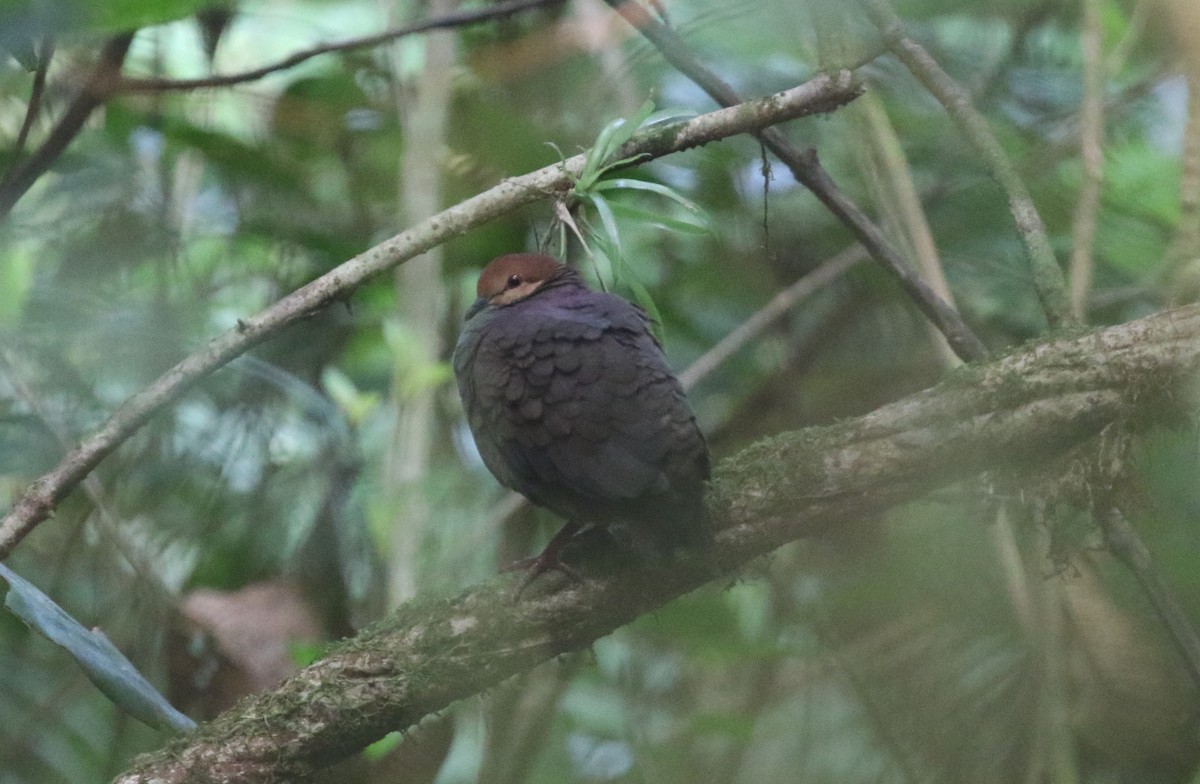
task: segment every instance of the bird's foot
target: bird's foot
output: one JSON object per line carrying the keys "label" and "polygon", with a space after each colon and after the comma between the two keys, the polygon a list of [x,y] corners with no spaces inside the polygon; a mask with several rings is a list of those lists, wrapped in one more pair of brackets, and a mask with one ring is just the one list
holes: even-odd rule
{"label": "bird's foot", "polygon": [[526,574],[517,591],[518,599],[526,588],[539,576],[548,572],[557,571],[577,582],[582,582],[584,578],[578,571],[564,562],[561,558],[562,551],[566,544],[581,533],[581,525],[569,523],[558,532],[538,555],[520,559],[503,568],[503,571],[525,571]]}
{"label": "bird's foot", "polygon": [[583,576],[574,568],[562,561],[557,552],[551,553],[544,550],[540,555],[520,559],[504,567],[503,571],[525,571],[526,575],[522,583],[519,593],[540,575],[554,571],[560,572],[577,582],[583,582]]}

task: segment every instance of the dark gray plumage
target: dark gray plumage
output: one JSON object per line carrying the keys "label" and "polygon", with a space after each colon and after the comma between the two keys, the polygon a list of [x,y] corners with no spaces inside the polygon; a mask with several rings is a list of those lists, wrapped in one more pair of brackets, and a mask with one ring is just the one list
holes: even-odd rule
{"label": "dark gray plumage", "polygon": [[535,573],[558,566],[558,548],[582,526],[626,522],[634,538],[648,537],[663,550],[700,539],[705,530],[702,494],[710,470],[707,446],[679,383],[670,370],[643,311],[618,296],[589,290],[577,273],[545,255],[513,254],[494,259],[480,275],[476,299],[454,352],[454,369],[472,433],[486,465],[502,484],[566,518],[568,523],[542,555],[531,561]]}

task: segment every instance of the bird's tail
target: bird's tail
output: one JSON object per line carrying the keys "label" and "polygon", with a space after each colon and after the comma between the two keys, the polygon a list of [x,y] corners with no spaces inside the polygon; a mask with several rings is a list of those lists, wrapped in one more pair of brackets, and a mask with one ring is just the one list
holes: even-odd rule
{"label": "bird's tail", "polygon": [[709,545],[714,537],[702,498],[696,497],[688,500],[675,500],[671,503],[658,505],[636,521],[622,526],[619,534],[627,537],[635,550],[659,557],[671,557],[679,550],[700,549]]}

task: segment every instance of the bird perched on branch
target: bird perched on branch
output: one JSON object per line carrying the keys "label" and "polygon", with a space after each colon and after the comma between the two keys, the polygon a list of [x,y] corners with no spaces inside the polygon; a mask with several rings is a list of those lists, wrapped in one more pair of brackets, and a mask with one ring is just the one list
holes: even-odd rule
{"label": "bird perched on branch", "polygon": [[476,295],[454,353],[453,364],[468,422],[483,461],[501,483],[568,520],[540,555],[516,564],[529,569],[527,581],[552,568],[574,574],[559,558],[563,546],[584,530],[622,524],[635,545],[645,542],[662,552],[704,539],[706,529],[702,495],[709,472],[708,448],[680,385],[649,328],[649,318],[640,308],[617,296],[590,290],[578,273],[545,254],[512,254],[496,258],[481,272]]}

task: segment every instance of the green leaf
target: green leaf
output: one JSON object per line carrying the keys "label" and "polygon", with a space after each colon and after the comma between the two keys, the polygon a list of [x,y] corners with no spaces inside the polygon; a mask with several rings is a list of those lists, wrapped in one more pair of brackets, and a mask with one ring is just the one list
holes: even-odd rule
{"label": "green leaf", "polygon": [[587,151],[584,165],[574,187],[576,194],[588,192],[598,179],[610,168],[623,165],[636,160],[637,156],[614,161],[610,160],[615,154],[643,125],[652,114],[654,107],[652,101],[646,101],[631,118],[619,118],[608,123],[601,131],[591,149]]}
{"label": "green leaf", "polygon": [[641,124],[641,128],[648,128],[658,125],[669,124],[694,118],[700,115],[696,110],[681,108],[669,108],[654,113],[648,116]]}
{"label": "green leaf", "polygon": [[128,713],[152,728],[188,731],[196,726],[195,722],[175,709],[140,673],[99,629],[87,630],[41,591],[0,563],[0,577],[10,585],[4,601],[6,607],[29,626],[66,650],[80,665],[89,679],[111,700]]}
{"label": "green leaf", "polygon": [[[623,256],[616,213],[620,211],[628,217],[647,219],[650,223],[672,228],[693,235],[709,233],[710,229],[703,210],[686,198],[664,185],[635,179],[620,178],[598,182],[587,192],[577,194],[578,198],[593,205],[607,234],[613,244],[615,255],[608,254],[618,262]],[[633,190],[647,192],[667,197],[700,218],[701,224],[690,223],[613,203],[601,196],[605,191]]]}
{"label": "green leaf", "polygon": [[650,101],[646,101],[630,118],[619,118],[608,123],[601,131],[592,148],[599,162],[604,163],[641,128],[646,119],[650,117],[654,110],[654,104]]}
{"label": "green leaf", "polygon": [[633,116],[622,121],[614,127],[608,139],[609,153],[606,158],[617,151],[637,133],[654,111],[653,101],[646,101]]}
{"label": "green leaf", "polygon": [[567,232],[567,224],[561,221],[558,224],[558,256],[561,260],[567,258],[569,247],[569,238]]}
{"label": "green leaf", "polygon": [[632,276],[628,276],[624,281],[634,295],[635,302],[644,310],[651,319],[651,331],[661,345],[664,341],[665,336],[661,314],[654,300],[645,286]]}
{"label": "green leaf", "polygon": [[654,193],[669,198],[695,214],[703,216],[704,212],[695,204],[674,190],[662,184],[627,178],[620,178],[609,180],[605,180],[596,184],[594,190],[602,191],[618,189],[639,190]]}
{"label": "green leaf", "polygon": [[618,118],[605,125],[602,129],[591,149],[597,164],[602,164],[621,145],[613,142],[619,130],[629,124],[625,118]]}
{"label": "green leaf", "polygon": [[604,167],[605,171],[612,169],[621,167],[638,161],[644,158],[646,154],[639,154],[613,161]]}
{"label": "green leaf", "polygon": [[595,208],[605,232],[615,248],[618,259],[623,258],[623,250],[621,246],[619,230],[615,216],[607,200],[598,194],[593,193],[588,195],[588,200]]}
{"label": "green leaf", "polygon": [[705,235],[712,233],[710,224],[704,223],[695,223],[677,218],[661,213],[643,209],[617,201],[610,201],[609,206],[615,214],[623,218],[661,227],[667,230],[696,236]]}
{"label": "green leaf", "polygon": [[621,259],[619,251],[604,233],[597,232],[589,225],[585,224],[590,237],[599,250],[599,254],[592,253],[589,248],[588,253],[590,261],[591,260],[596,278],[602,290],[609,291],[615,286],[620,277]]}

